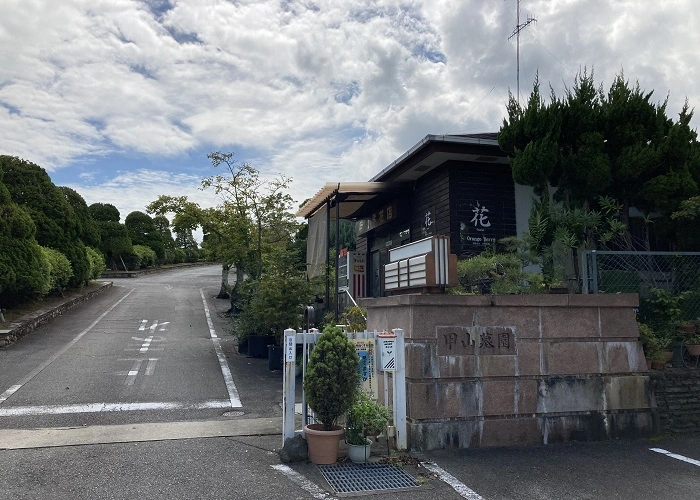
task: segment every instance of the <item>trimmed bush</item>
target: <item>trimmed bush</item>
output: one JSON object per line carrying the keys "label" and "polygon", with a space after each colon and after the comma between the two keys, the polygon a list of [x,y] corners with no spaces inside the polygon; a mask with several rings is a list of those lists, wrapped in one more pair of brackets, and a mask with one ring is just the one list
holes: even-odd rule
{"label": "trimmed bush", "polygon": [[47,293],[53,293],[57,292],[62,294],[68,285],[73,274],[70,261],[60,252],[54,249],[46,247],[41,247],[42,254],[49,265],[49,271],[48,288]]}
{"label": "trimmed bush", "polygon": [[133,267],[130,266],[131,269],[142,269],[155,266],[157,256],[154,250],[146,246],[140,245],[134,245],[133,248],[134,254],[136,257],[133,262]]}
{"label": "trimmed bush", "polygon": [[87,254],[90,262],[90,270],[89,279],[98,279],[105,270],[106,266],[105,260],[100,252],[90,247],[86,247]]}
{"label": "trimmed bush", "polygon": [[338,418],[347,412],[353,402],[355,393],[359,386],[359,358],[353,345],[339,327],[327,326],[311,352],[303,384],[308,403],[326,430],[332,430],[336,424]]}

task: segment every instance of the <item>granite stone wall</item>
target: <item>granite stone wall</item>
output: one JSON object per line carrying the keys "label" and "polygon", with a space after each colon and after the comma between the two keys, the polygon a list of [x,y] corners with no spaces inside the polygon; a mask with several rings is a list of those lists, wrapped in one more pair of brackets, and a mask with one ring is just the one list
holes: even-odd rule
{"label": "granite stone wall", "polygon": [[638,334],[633,307],[638,305],[637,295],[530,295],[494,296],[405,295],[363,300],[362,305],[368,309],[368,330],[401,328],[405,331],[406,353],[407,407],[410,448],[422,450],[450,447],[459,448],[559,442],[649,435],[653,432],[655,402]]}
{"label": "granite stone wall", "polygon": [[651,381],[656,397],[659,428],[660,433],[689,433],[700,432],[700,373],[696,370],[666,370],[651,373]]}

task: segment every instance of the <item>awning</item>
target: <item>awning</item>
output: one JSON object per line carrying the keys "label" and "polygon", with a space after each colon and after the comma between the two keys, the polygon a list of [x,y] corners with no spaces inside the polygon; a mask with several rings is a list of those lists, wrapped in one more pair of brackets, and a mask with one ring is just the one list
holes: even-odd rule
{"label": "awning", "polygon": [[[328,183],[303,205],[296,214],[297,217],[310,218],[319,210],[323,208],[328,202],[339,203],[339,215],[341,219],[354,219],[366,217],[383,204],[391,200],[396,194],[409,187],[408,183],[384,182],[338,182]],[[331,219],[335,219],[335,210],[330,210]]]}

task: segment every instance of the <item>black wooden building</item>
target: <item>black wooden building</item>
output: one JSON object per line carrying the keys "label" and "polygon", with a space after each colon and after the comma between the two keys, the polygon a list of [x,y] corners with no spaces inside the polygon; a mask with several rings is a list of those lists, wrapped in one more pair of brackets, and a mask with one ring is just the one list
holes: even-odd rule
{"label": "black wooden building", "polygon": [[301,207],[297,215],[309,219],[309,269],[319,268],[320,261],[329,254],[327,233],[334,220],[349,219],[356,222],[357,252],[366,255],[367,296],[382,296],[382,267],[387,263],[389,249],[434,235],[450,235],[451,252],[462,258],[479,253],[503,237],[521,235],[526,229],[532,194],[532,189],[514,184],[508,160],[498,145],[496,133],[461,135],[429,135],[367,182],[351,183],[329,183]]}

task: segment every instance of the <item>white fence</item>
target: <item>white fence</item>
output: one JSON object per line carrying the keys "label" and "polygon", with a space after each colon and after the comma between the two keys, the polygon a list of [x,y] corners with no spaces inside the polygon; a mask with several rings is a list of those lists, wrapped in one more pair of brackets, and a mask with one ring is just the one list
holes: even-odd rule
{"label": "white fence", "polygon": [[[383,374],[383,392],[384,404],[393,408],[393,423],[396,433],[395,440],[397,450],[407,450],[406,413],[406,397],[404,332],[400,328],[391,332],[364,332],[346,333],[349,339],[371,340],[375,342],[375,357],[374,362],[377,370]],[[302,376],[305,375],[307,363],[310,351],[322,333],[313,328],[308,332],[297,333],[294,329],[284,330],[283,413],[283,443],[297,432],[303,433],[303,426],[313,419],[302,391],[301,411],[302,421],[302,429],[297,431],[295,419],[296,409],[296,396],[297,346],[302,345]],[[389,404],[390,394],[389,387],[392,383],[392,402]]]}

